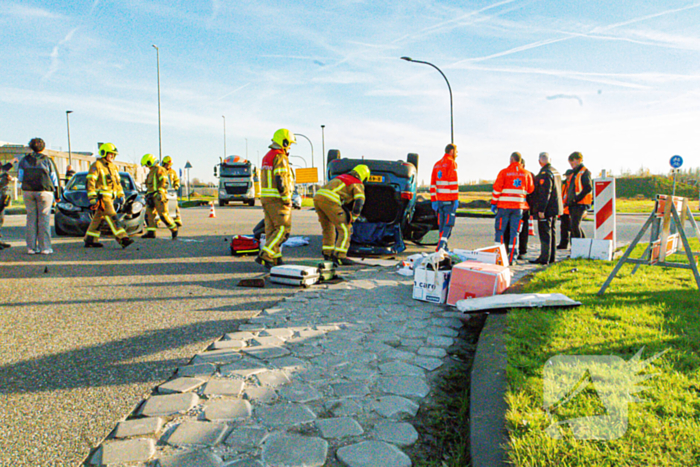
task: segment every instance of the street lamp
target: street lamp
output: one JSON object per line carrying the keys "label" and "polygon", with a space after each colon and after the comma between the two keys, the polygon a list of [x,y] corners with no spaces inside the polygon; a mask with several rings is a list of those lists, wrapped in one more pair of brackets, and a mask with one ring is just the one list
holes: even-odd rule
{"label": "street lamp", "polygon": [[67,128],[68,145],[69,151],[69,165],[72,166],[72,157],[71,144],[70,133],[69,118],[69,114],[73,112],[72,110],[66,110]]}
{"label": "street lamp", "polygon": [[158,94],[158,121],[159,143],[159,162],[163,161],[162,160],[162,147],[161,124],[161,105],[160,86],[159,63],[159,48],[154,44],[151,45],[156,49],[157,55],[157,72]]}
{"label": "street lamp", "polygon": [[247,138],[244,138],[246,143],[246,160],[248,160],[248,142]]}
{"label": "street lamp", "polygon": [[306,136],[302,134],[294,132],[296,133],[293,133],[297,136],[301,136],[302,137],[308,141],[311,147],[311,157],[312,161],[311,162],[311,166],[314,167],[314,158],[313,145],[310,139]]}
{"label": "street lamp", "polygon": [[[304,168],[307,168],[308,166],[307,162],[306,161],[302,156],[294,155],[289,155],[289,158],[297,158],[301,159],[304,163]],[[295,133],[295,135],[299,135],[297,134]]]}
{"label": "street lamp", "polygon": [[439,68],[433,64],[425,61],[413,60],[412,58],[403,56],[401,59],[407,61],[417,63],[425,64],[430,66],[434,68],[442,75],[445,80],[447,84],[450,96],[450,108],[451,130],[451,143],[454,144],[454,137],[453,114],[453,100],[451,87],[449,82],[447,78],[443,72]]}
{"label": "street lamp", "polygon": [[223,126],[224,144],[224,159],[225,159],[227,155],[226,144],[226,123],[225,116],[222,115],[223,121]]}

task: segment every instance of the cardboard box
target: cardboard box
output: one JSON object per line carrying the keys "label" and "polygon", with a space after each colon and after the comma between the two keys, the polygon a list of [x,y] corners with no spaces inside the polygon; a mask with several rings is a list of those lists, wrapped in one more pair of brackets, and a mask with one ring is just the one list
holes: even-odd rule
{"label": "cardboard box", "polygon": [[609,261],[612,260],[612,240],[599,240],[587,238],[571,238],[571,259],[583,258],[586,259],[605,260]]}
{"label": "cardboard box", "polygon": [[498,257],[498,253],[494,252],[479,251],[471,250],[456,249],[452,251],[453,254],[458,256],[462,262],[465,261],[475,261],[490,264],[497,264]]}
{"label": "cardboard box", "polygon": [[444,303],[447,297],[448,290],[451,274],[451,270],[439,271],[434,271],[431,264],[422,261],[414,270],[414,277],[413,298],[418,300],[440,304]]}
{"label": "cardboard box", "polygon": [[510,286],[512,274],[509,268],[499,265],[482,263],[474,261],[466,261],[453,266],[448,295],[447,304],[454,306],[460,300],[472,298],[492,296],[503,292]]}
{"label": "cardboard box", "polygon": [[496,264],[501,266],[508,267],[509,265],[508,255],[504,244],[497,244],[492,246],[480,248],[473,251],[479,252],[496,253]]}

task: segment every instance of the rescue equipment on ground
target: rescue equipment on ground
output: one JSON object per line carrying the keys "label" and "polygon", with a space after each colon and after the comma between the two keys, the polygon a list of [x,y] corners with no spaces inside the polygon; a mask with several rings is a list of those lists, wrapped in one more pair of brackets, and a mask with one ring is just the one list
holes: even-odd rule
{"label": "rescue equipment on ground", "polygon": [[460,300],[482,297],[491,296],[503,293],[511,284],[512,273],[508,267],[474,261],[466,261],[456,265],[452,268],[452,272],[447,300],[447,304],[454,306]]}
{"label": "rescue equipment on ground", "polygon": [[238,235],[234,235],[231,240],[230,246],[231,254],[236,256],[251,255],[257,255],[260,250],[260,242],[252,236]]}
{"label": "rescue equipment on ground", "polygon": [[320,278],[320,276],[318,268],[300,265],[282,265],[282,266],[273,266],[270,271],[270,280],[275,283],[287,285],[300,286],[306,288],[318,282]]}

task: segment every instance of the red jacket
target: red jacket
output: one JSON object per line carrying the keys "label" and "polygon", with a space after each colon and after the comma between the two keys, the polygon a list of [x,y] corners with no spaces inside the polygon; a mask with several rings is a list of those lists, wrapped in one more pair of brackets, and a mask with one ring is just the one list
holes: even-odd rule
{"label": "red jacket", "polygon": [[534,185],[532,176],[529,172],[525,171],[520,163],[512,162],[507,168],[500,171],[493,188],[491,204],[495,204],[498,208],[511,209],[528,209],[528,205],[526,201],[526,196],[534,191]]}
{"label": "red jacket", "polygon": [[430,188],[431,201],[451,201],[458,200],[459,196],[458,178],[457,171],[457,165],[455,160],[450,154],[445,154],[443,158],[435,164],[432,172]]}

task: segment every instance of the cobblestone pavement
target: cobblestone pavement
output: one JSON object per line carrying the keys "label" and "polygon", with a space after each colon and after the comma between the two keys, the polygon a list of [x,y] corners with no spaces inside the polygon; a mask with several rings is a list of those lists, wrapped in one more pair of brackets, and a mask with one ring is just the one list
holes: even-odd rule
{"label": "cobblestone pavement", "polygon": [[[224,335],[163,384],[124,421],[120,422],[88,461],[95,465],[159,465],[163,467],[343,466],[356,467],[374,466],[391,467],[412,466],[412,460],[401,450],[415,443],[419,436],[411,421],[430,394],[438,369],[446,363],[447,353],[462,324],[455,309],[412,300],[412,280],[396,274],[393,268],[374,267],[345,275],[347,280],[334,285],[321,285],[306,289],[261,312],[236,332]],[[514,281],[537,268],[528,264],[514,267]]]}

